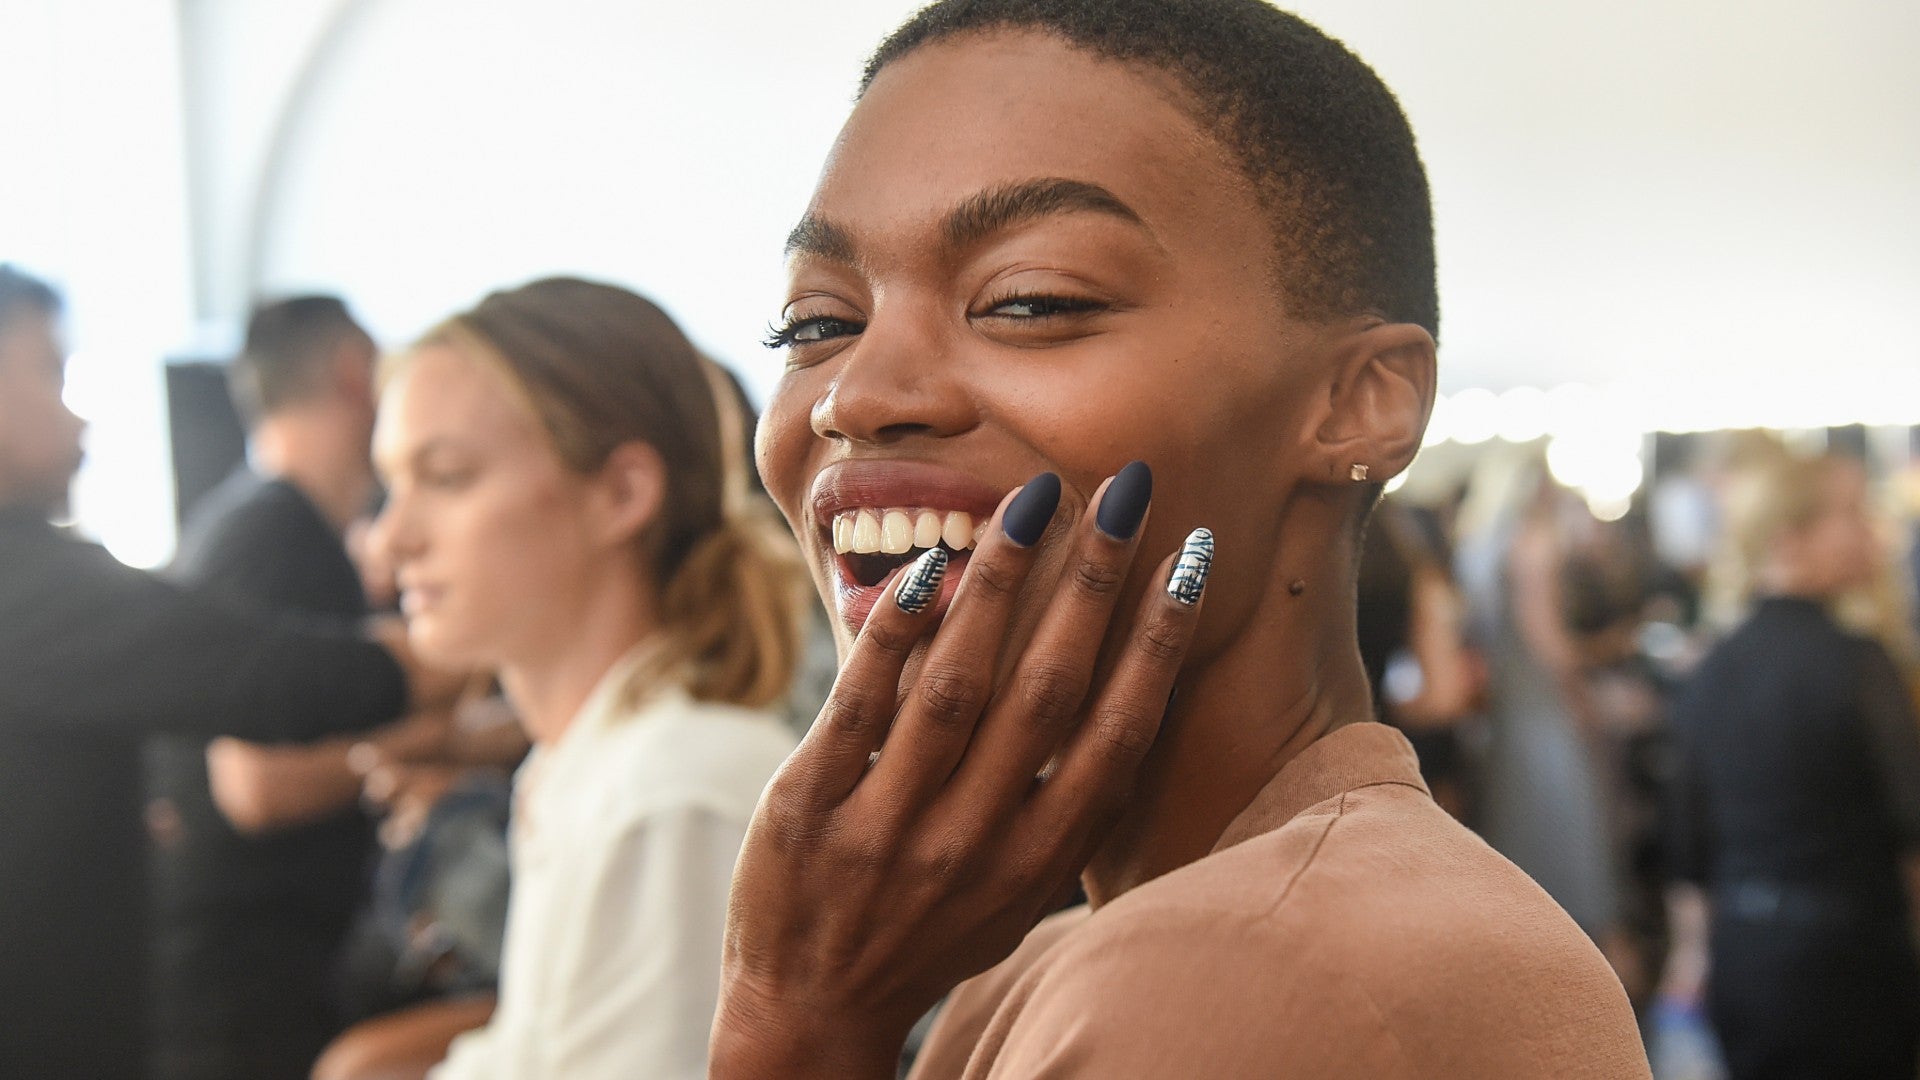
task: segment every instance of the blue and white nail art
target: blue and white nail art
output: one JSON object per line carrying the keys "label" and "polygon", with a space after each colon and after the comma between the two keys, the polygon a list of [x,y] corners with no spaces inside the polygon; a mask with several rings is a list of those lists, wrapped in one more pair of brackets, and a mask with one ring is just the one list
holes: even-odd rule
{"label": "blue and white nail art", "polygon": [[1207,528],[1197,528],[1187,537],[1167,583],[1167,593],[1179,602],[1190,606],[1197,603],[1203,592],[1214,554],[1214,536]]}
{"label": "blue and white nail art", "polygon": [[895,596],[898,606],[909,614],[918,614],[930,604],[937,594],[949,562],[948,552],[939,546],[927,550],[902,573]]}

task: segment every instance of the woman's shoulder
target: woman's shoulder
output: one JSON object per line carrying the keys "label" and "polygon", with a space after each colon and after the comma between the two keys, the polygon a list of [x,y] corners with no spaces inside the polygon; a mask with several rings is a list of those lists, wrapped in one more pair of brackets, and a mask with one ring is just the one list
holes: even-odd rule
{"label": "woman's shoulder", "polygon": [[657,695],[599,727],[592,752],[597,771],[617,775],[621,781],[607,788],[607,796],[632,814],[643,815],[680,808],[705,809],[733,818],[750,815],[768,781],[798,742],[780,715],[768,710],[695,700],[682,692]]}
{"label": "woman's shoulder", "polygon": [[[1619,981],[1589,937],[1530,879],[1415,791],[1371,787],[1311,809],[1278,828],[1141,886],[1101,909],[1050,950],[1037,966],[1050,970],[1054,995],[1085,979],[1088,998],[1110,996],[1113,983],[1162,987],[1178,979],[1192,998],[1183,1021],[1204,1027],[1248,1002],[1260,1002],[1276,1051],[1316,1032],[1363,1028],[1407,1046],[1449,1045],[1461,1049],[1458,1067],[1438,1075],[1636,1075],[1579,1065],[1582,1060],[1631,1061],[1640,1052],[1631,1010]],[[1558,1045],[1566,1052],[1534,1062],[1527,1046]],[[1252,1038],[1242,1027],[1209,1034],[1214,1039]],[[1197,981],[1180,973],[1207,972]]]}

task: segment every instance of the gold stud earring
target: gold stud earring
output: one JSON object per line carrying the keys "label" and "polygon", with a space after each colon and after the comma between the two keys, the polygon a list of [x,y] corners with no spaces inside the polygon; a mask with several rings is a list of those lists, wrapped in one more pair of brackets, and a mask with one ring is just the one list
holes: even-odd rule
{"label": "gold stud earring", "polygon": [[1370,468],[1367,464],[1355,463],[1350,467],[1350,477],[1355,482],[1364,482],[1369,478]]}

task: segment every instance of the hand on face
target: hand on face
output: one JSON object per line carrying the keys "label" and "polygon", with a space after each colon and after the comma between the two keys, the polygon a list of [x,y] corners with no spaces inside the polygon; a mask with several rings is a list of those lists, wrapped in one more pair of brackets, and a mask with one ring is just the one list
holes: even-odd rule
{"label": "hand on face", "polygon": [[[1070,897],[1080,871],[1120,811],[1135,772],[1152,744],[1194,631],[1213,546],[1204,529],[1150,572],[1154,585],[1118,628],[1119,653],[1104,671],[1095,666],[1128,576],[1148,572],[1133,565],[1151,489],[1150,473],[1136,463],[1102,487],[1091,514],[1049,530],[1060,502],[1059,478],[1044,473],[1003,502],[966,567],[915,677],[901,678],[932,622],[949,556],[938,547],[896,572],[866,619],[818,722],[769,788],[747,835],[729,910],[715,1076],[771,1068],[792,1076],[799,1057],[831,1076],[890,1071],[908,1026],[955,985],[1006,957],[1036,921]],[[1021,597],[1043,605],[1032,636],[1003,658]],[[1034,580],[1033,571],[1048,546],[1064,569],[1056,580]]]}

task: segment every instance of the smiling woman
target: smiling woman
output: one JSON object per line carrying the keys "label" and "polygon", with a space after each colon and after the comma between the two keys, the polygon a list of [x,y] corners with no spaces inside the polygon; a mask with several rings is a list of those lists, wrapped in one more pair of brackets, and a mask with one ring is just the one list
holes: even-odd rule
{"label": "smiling woman", "polygon": [[[1356,540],[1377,493],[1416,453],[1434,394],[1434,266],[1425,176],[1395,99],[1356,57],[1306,24],[1254,0],[946,0],[924,10],[881,46],[789,247],[790,290],[774,343],[788,365],[758,434],[762,472],[835,611],[844,667],[826,709],[757,812],[733,888],[723,1000],[714,1040],[715,1076],[887,1076],[912,1021],[962,980],[918,1065],[918,1076],[1644,1077],[1647,1069],[1624,993],[1595,948],[1545,894],[1432,803],[1404,738],[1374,722],[1355,641]],[[917,535],[922,522],[966,514],[973,543],[955,544],[934,604],[920,602],[941,560]],[[1076,888],[1092,903],[1029,930]]]}

